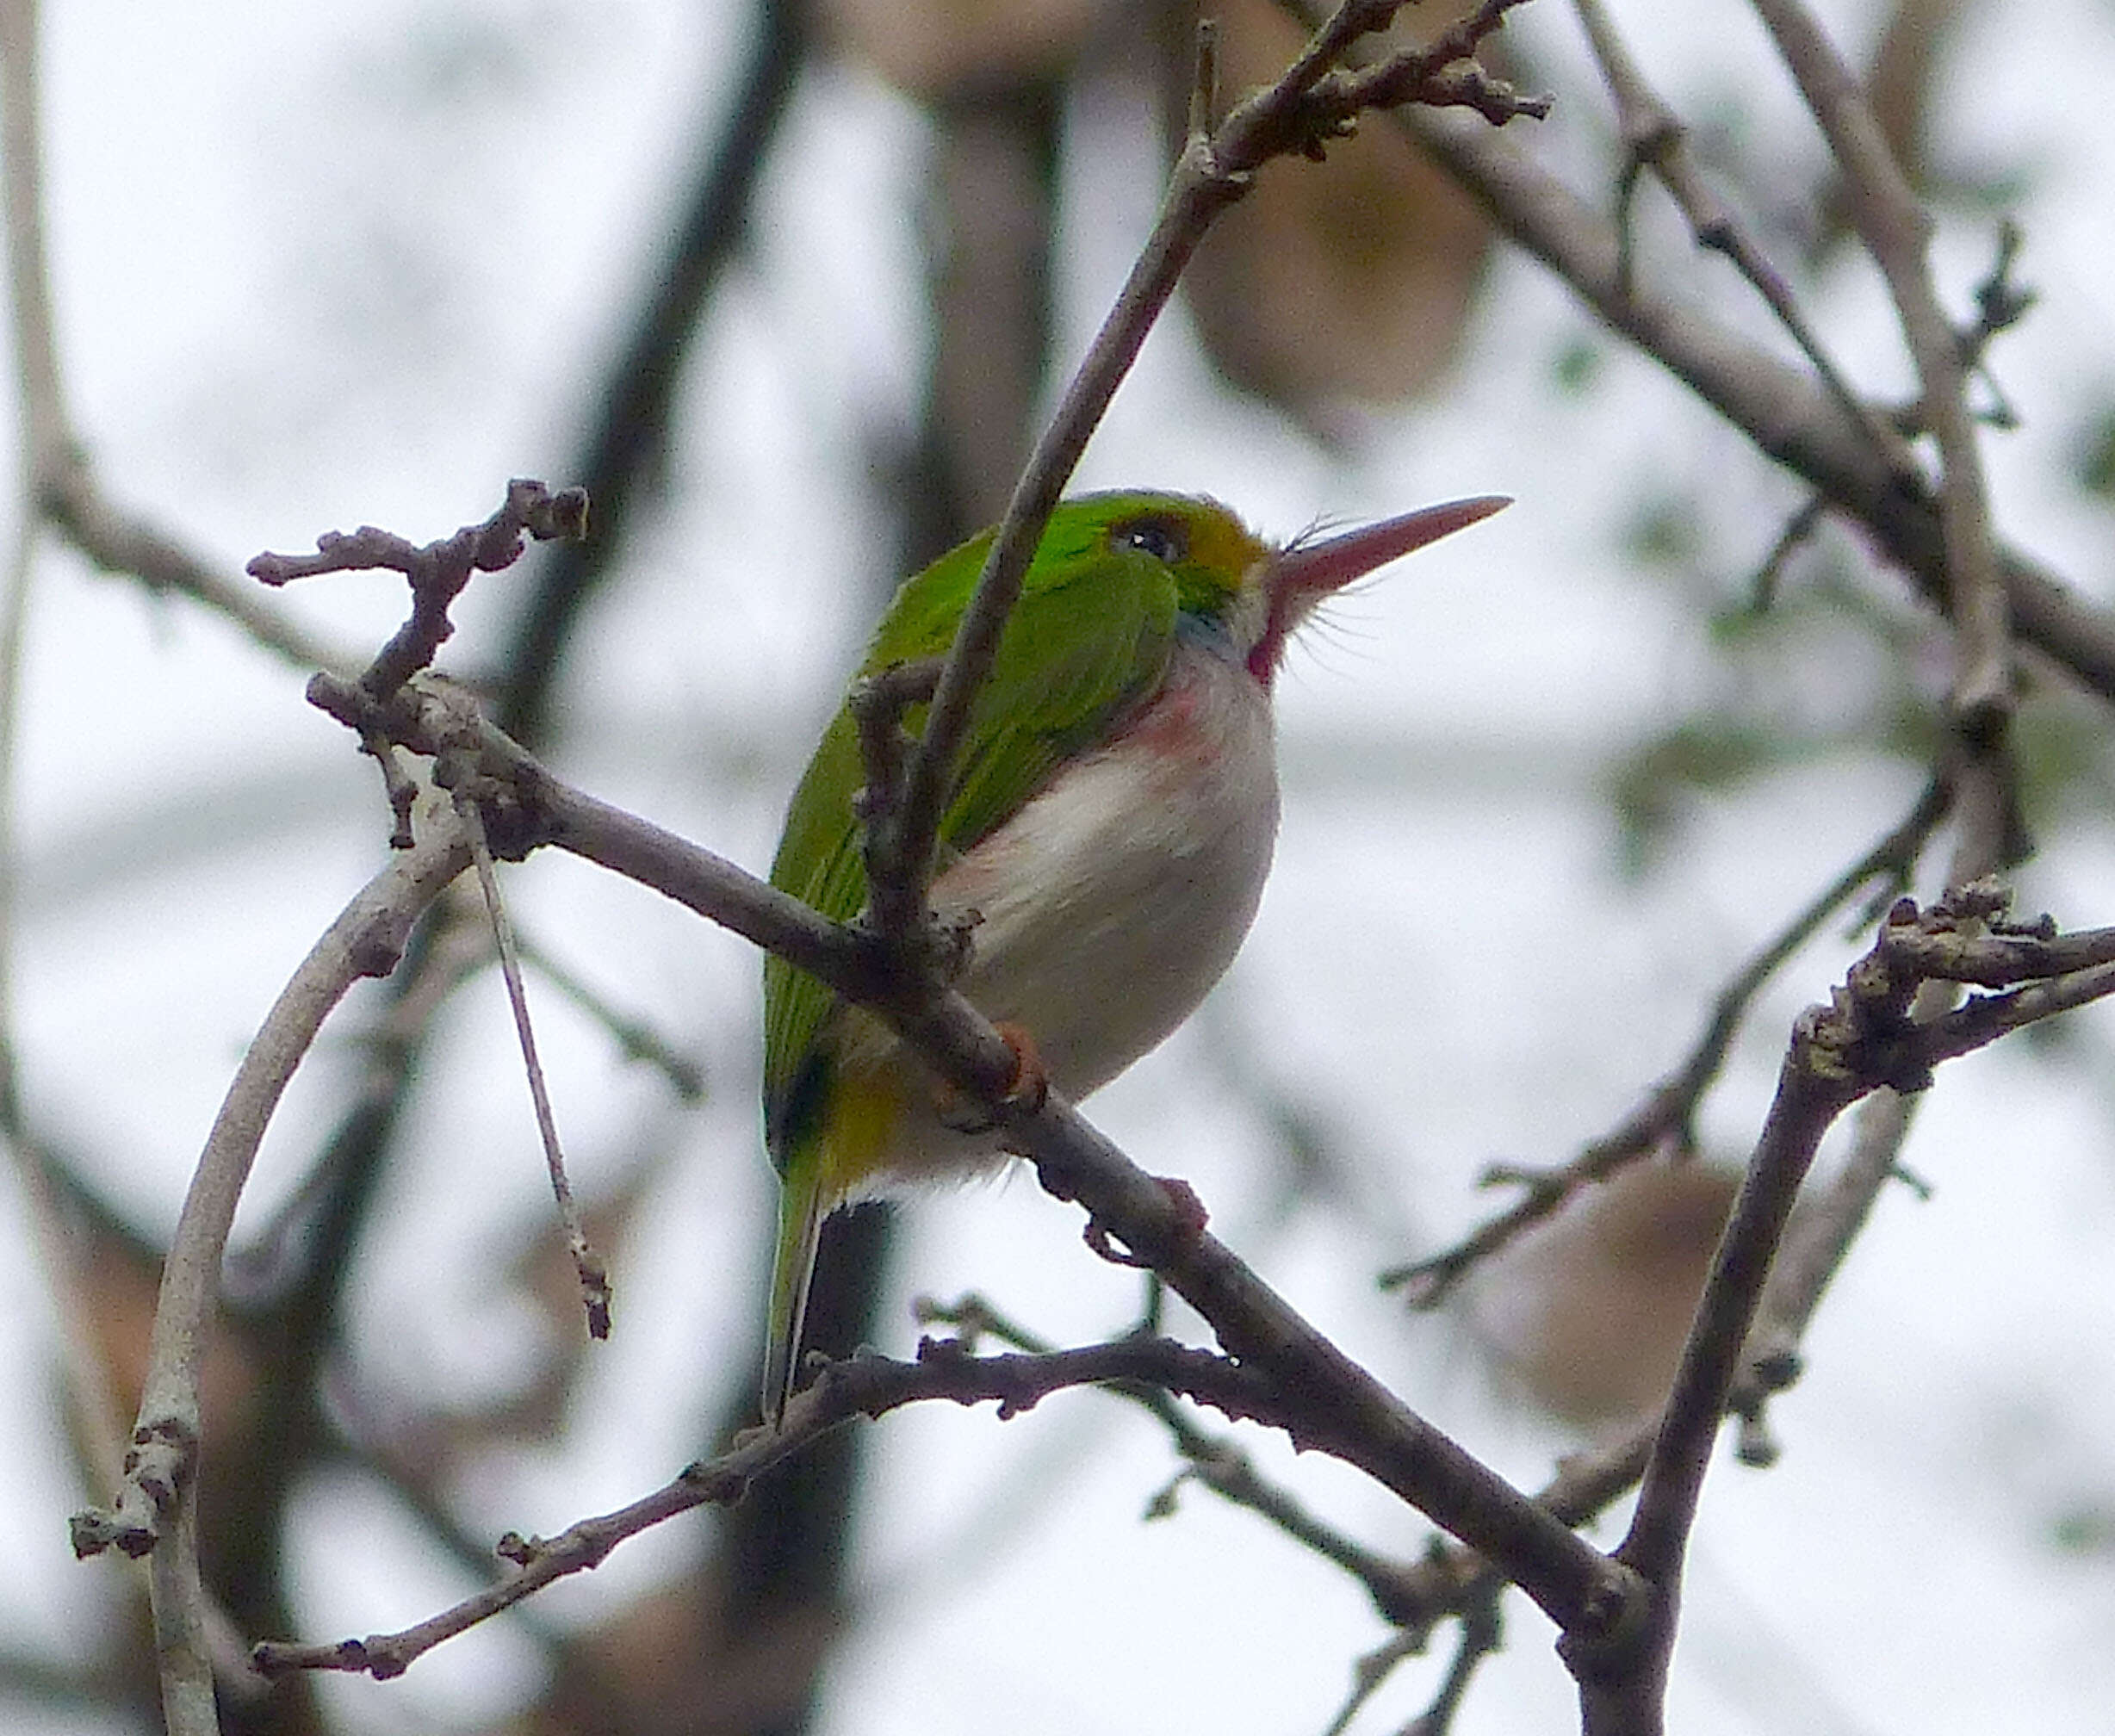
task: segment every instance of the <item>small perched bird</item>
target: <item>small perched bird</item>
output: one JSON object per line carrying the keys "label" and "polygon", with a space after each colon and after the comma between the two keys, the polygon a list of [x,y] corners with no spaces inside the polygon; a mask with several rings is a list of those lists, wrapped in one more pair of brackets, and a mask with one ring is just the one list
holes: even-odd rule
{"label": "small perched bird", "polygon": [[[1069,499],[1053,512],[968,723],[945,809],[930,903],[941,920],[974,924],[970,963],[956,986],[988,1018],[1019,1030],[1049,1081],[1071,1098],[1092,1093],[1161,1042],[1188,1016],[1230,964],[1254,916],[1272,853],[1278,813],[1271,688],[1289,637],[1327,597],[1386,563],[1499,510],[1507,500],[1488,496],[1430,507],[1343,534],[1272,546],[1210,499],[1110,492]],[[897,1183],[974,1173],[1002,1156],[995,1133],[963,1130],[933,1076],[878,1021],[779,958],[765,963],[764,1127],[782,1188],[762,1408],[774,1422],[791,1393],[819,1231],[837,1205]],[[854,798],[865,775],[849,707],[829,724],[791,803],[771,883],[840,921],[860,912],[868,894]],[[945,654],[964,613],[993,536],[985,531],[904,582],[876,632],[859,674]]]}

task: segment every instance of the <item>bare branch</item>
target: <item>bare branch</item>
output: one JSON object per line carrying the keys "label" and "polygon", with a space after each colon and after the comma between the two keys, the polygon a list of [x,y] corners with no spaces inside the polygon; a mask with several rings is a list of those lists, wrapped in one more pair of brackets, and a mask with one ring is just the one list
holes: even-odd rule
{"label": "bare branch", "polygon": [[92,1554],[114,1545],[130,1556],[152,1552],[151,1582],[165,1710],[172,1731],[188,1736],[218,1731],[212,1692],[212,1631],[196,1558],[195,1459],[202,1433],[200,1382],[206,1330],[218,1293],[221,1262],[236,1205],[272,1112],[328,1013],[357,980],[393,970],[414,919],[468,862],[468,846],[462,829],[445,816],[419,848],[399,854],[353,900],[318,942],[269,1013],[231,1083],[193,1177],[164,1262],[142,1394],[122,1485],[112,1508],[75,1515],[71,1532],[77,1554]]}
{"label": "bare branch", "polygon": [[86,1555],[113,1545],[134,1556],[154,1547],[167,1505],[186,1487],[189,1458],[198,1437],[198,1379],[203,1330],[217,1293],[220,1262],[233,1212],[270,1116],[325,1018],[356,982],[394,970],[413,920],[470,861],[464,829],[443,817],[416,850],[399,854],[358,893],[319,939],[271,1008],[230,1085],[195,1172],[165,1261],[146,1380],[123,1490],[111,1512],[84,1514],[74,1522],[77,1552]]}
{"label": "bare branch", "polygon": [[[1109,1389],[1138,1404],[1161,1423],[1188,1463],[1185,1475],[1229,1502],[1259,1515],[1287,1535],[1343,1570],[1362,1584],[1384,1619],[1424,1633],[1441,1611],[1433,1611],[1423,1579],[1416,1567],[1378,1553],[1317,1516],[1287,1491],[1267,1479],[1234,1440],[1201,1429],[1165,1385],[1142,1381],[1109,1382]],[[914,1307],[920,1323],[952,1326],[967,1348],[986,1334],[1030,1355],[1050,1355],[1056,1347],[1010,1319],[981,1296],[970,1295],[945,1305],[923,1298]]]}
{"label": "bare branch", "polygon": [[[1901,1093],[1922,1089],[1937,1062],[1967,1052],[2019,1026],[2115,993],[2115,963],[2103,962],[2037,979],[1918,1023],[1912,1010],[1950,979],[1926,975],[1923,964],[1934,956],[1948,969],[1981,943],[1974,930],[2000,916],[2006,896],[1993,883],[1982,880],[1952,892],[1926,912],[1903,898],[1890,912],[1872,949],[1853,964],[1828,1008],[1811,1008],[1797,1022],[1773,1102],[1716,1256],[1646,1468],[1632,1526],[1615,1556],[1636,1570],[1653,1589],[1652,1637],[1634,1666],[1582,1682],[1591,1728],[1656,1728],[1686,1543],[1718,1424],[1733,1400],[1777,1249],[1783,1240],[1797,1193],[1827,1125],[1854,1100],[1882,1086]],[[2109,949],[2104,935],[2079,936],[2078,957],[2096,958]],[[1848,1244],[1848,1231],[1836,1230],[1837,1249]],[[1863,1218],[1862,1205],[1845,1196],[1853,1216]],[[1765,1387],[1783,1383],[1758,1370]],[[2024,975],[2044,959],[2022,959]]]}

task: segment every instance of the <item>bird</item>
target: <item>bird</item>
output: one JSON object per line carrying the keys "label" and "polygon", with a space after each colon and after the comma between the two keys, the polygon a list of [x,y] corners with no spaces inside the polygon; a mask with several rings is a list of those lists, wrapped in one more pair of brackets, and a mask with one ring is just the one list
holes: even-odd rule
{"label": "bird", "polygon": [[[1076,495],[1053,508],[970,715],[946,797],[928,903],[940,921],[968,933],[969,960],[953,985],[1014,1042],[1024,1068],[1073,1099],[1085,1097],[1157,1045],[1186,1019],[1230,964],[1255,915],[1273,852],[1279,814],[1272,691],[1289,639],[1327,598],[1382,566],[1510,505],[1503,495],[1458,499],[1333,535],[1266,542],[1214,499],[1126,490]],[[1007,1161],[994,1127],[968,1123],[950,1093],[880,1020],[774,954],[764,964],[763,1131],[781,1185],[761,1405],[766,1422],[778,1423],[798,1377],[803,1320],[822,1224],[840,1204],[910,1185],[971,1175]],[[853,921],[868,898],[859,797],[865,775],[849,697],[828,726],[791,798],[769,880],[832,920]],[[876,629],[854,681],[946,653],[962,621],[995,532],[984,530],[904,581]],[[918,728],[926,708],[914,705],[903,726]]]}

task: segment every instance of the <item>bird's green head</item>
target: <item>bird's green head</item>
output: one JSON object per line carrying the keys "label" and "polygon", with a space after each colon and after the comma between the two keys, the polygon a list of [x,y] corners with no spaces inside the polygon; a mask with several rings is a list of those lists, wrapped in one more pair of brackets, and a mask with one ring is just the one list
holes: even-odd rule
{"label": "bird's green head", "polygon": [[1509,502],[1503,497],[1480,497],[1426,508],[1334,536],[1299,536],[1281,547],[1256,536],[1229,509],[1210,498],[1138,492],[1118,492],[1076,497],[1055,512],[1037,556],[1037,566],[1076,564],[1111,557],[1156,561],[1174,578],[1177,605],[1189,625],[1213,636],[1266,688],[1273,680],[1290,637],[1327,597],[1400,556],[1495,512]]}

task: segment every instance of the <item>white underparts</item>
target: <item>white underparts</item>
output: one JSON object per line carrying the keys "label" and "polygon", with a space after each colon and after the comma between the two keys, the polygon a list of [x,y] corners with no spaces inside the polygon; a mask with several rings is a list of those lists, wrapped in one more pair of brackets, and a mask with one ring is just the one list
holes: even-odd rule
{"label": "white underparts", "polygon": [[[1162,696],[1110,745],[1064,771],[1013,819],[936,880],[933,902],[943,916],[977,911],[971,966],[959,987],[988,1017],[1025,1026],[1058,1088],[1076,1099],[1093,1091],[1159,1044],[1189,1014],[1231,962],[1254,916],[1272,854],[1279,812],[1269,698],[1241,665],[1182,637]],[[932,1176],[984,1165],[996,1148],[945,1129],[926,1103],[913,1103],[885,1172],[898,1177]],[[901,1064],[893,1040],[874,1022],[858,1018],[844,1059],[853,1067]]]}

